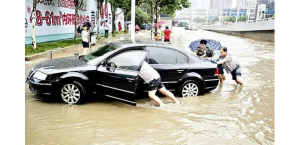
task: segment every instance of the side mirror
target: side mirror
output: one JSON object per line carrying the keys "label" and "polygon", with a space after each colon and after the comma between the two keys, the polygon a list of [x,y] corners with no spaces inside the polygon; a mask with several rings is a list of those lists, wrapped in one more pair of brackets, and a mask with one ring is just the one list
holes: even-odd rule
{"label": "side mirror", "polygon": [[113,68],[117,68],[117,65],[113,62],[109,62],[107,66]]}
{"label": "side mirror", "polygon": [[102,62],[101,61],[100,66],[104,66],[102,67],[106,66],[107,62],[107,60],[106,60]]}
{"label": "side mirror", "polygon": [[111,62],[110,61],[106,67],[107,71],[114,72],[115,70],[116,67],[117,69],[117,65],[115,63]]}

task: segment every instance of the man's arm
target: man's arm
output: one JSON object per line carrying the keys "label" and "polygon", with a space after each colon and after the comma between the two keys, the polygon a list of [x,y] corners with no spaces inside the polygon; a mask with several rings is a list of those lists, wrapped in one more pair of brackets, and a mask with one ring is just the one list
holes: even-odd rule
{"label": "man's arm", "polygon": [[218,64],[222,64],[227,61],[226,58],[225,58],[220,61],[216,63]]}

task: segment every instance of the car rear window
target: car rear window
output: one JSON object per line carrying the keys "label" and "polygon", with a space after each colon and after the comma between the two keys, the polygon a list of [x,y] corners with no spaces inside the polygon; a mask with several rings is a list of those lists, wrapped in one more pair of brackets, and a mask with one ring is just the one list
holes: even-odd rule
{"label": "car rear window", "polygon": [[182,54],[182,53],[177,51],[176,55],[177,59],[177,63],[180,64],[184,64],[188,63],[188,59],[186,55]]}

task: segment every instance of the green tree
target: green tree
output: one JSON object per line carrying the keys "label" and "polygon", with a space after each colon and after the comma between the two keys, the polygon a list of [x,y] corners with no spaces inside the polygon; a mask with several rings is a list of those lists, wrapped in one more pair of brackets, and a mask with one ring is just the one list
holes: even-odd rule
{"label": "green tree", "polygon": [[[144,3],[148,5],[150,9],[150,23],[152,27],[154,16],[153,18],[154,10],[154,0],[141,0],[141,3]],[[151,27],[151,32],[150,36],[151,34],[151,40],[153,36],[153,31]]]}
{"label": "green tree", "polygon": [[117,0],[106,0],[106,3],[109,2],[111,7],[112,19],[112,36],[114,36],[115,26],[115,18],[117,6],[118,3]]}
{"label": "green tree", "polygon": [[161,3],[160,7],[161,5],[161,12],[165,14],[166,14],[174,15],[178,9],[179,10],[180,10],[184,8],[189,8],[191,6],[191,2],[190,4],[189,0],[165,0]]}
{"label": "green tree", "polygon": [[[131,0],[115,0],[115,5],[116,7],[121,9],[122,11],[119,13],[123,13],[124,17],[124,25],[128,20],[129,13],[131,10]],[[136,5],[139,5],[141,1],[142,0],[136,0]],[[125,31],[127,31],[127,26],[125,26]]]}
{"label": "green tree", "polygon": [[218,17],[214,17],[212,21],[217,22],[215,21],[219,21],[219,18]]}
{"label": "green tree", "polygon": [[[177,10],[180,10],[184,8],[189,8],[191,6],[191,2],[190,4],[189,0],[156,0],[155,7],[156,16],[155,23],[157,23],[158,19],[158,14],[160,14],[162,12],[166,14],[170,14],[171,15],[175,14]],[[156,27],[155,32],[157,32],[157,28]]]}
{"label": "green tree", "polygon": [[36,41],[35,30],[36,16],[36,12],[37,0],[33,0],[33,4],[32,15],[32,50],[36,49]]}
{"label": "green tree", "polygon": [[76,33],[77,29],[77,19],[79,7],[80,9],[83,5],[83,1],[85,0],[74,0],[75,8],[75,21],[74,36],[73,42],[75,45],[77,37]]}
{"label": "green tree", "polygon": [[[141,27],[142,25],[143,24],[149,22],[150,18],[147,13],[146,13],[142,10],[140,8],[136,7],[135,16],[136,20],[135,18],[135,23]],[[131,11],[129,14],[129,19],[131,19]]]}
{"label": "green tree", "polygon": [[[153,20],[153,14],[155,14],[156,18],[154,21],[154,23],[157,23],[158,21],[158,15],[162,12],[166,14],[174,15],[176,11],[177,10],[181,10],[183,8],[187,8],[191,6],[191,2],[190,4],[189,0],[143,0],[144,2],[148,4],[151,10],[151,15],[150,17],[151,21],[152,24]],[[155,32],[157,32],[157,28],[155,28]],[[152,31],[151,34],[152,36]]]}
{"label": "green tree", "polygon": [[[99,37],[100,31],[99,33],[100,26],[99,22],[100,18],[99,19],[100,15],[99,13],[100,13],[98,10],[97,14],[98,13],[96,16],[97,16],[97,34]],[[100,5],[102,8],[102,5],[101,4],[105,1],[103,0],[97,0],[97,10],[101,9],[100,8]]]}

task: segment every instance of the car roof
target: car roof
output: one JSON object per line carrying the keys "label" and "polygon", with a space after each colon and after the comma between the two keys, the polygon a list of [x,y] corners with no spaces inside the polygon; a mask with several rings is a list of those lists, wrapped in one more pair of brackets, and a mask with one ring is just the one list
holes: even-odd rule
{"label": "car roof", "polygon": [[107,45],[115,46],[113,47],[117,48],[116,51],[123,49],[125,49],[129,47],[148,46],[161,47],[170,48],[180,52],[184,53],[190,57],[194,57],[194,56],[185,50],[182,49],[178,47],[168,43],[155,41],[147,40],[134,40],[136,41],[128,40],[121,40],[113,42],[112,42]]}
{"label": "car roof", "polygon": [[154,41],[148,40],[134,40],[136,41],[128,40],[120,40],[112,42],[111,42],[108,44],[106,44],[116,48],[117,49],[113,51],[116,52],[124,50],[122,49],[127,49],[129,47],[136,47],[141,46],[148,47],[146,46],[160,47],[169,48],[180,52],[185,54],[188,58],[189,56],[190,63],[195,63],[200,61],[199,58],[196,57],[190,53],[173,45],[167,43]]}
{"label": "car roof", "polygon": [[120,41],[116,41],[109,43],[109,45],[113,45],[117,47],[116,48],[128,47],[133,46],[142,46],[155,45],[159,45],[166,46],[171,45],[166,43],[154,41],[144,40],[134,40],[136,41],[128,40],[118,40]]}
{"label": "car roof", "polygon": [[121,40],[119,41],[112,42],[108,45],[114,45],[117,49],[116,51],[123,49],[125,49],[129,47],[145,46],[149,46],[160,47],[169,48],[180,52],[185,54],[185,55],[189,57],[190,63],[197,62],[201,61],[191,53],[176,46],[172,45],[168,43],[154,41],[146,40],[134,40],[136,41],[128,40]]}

